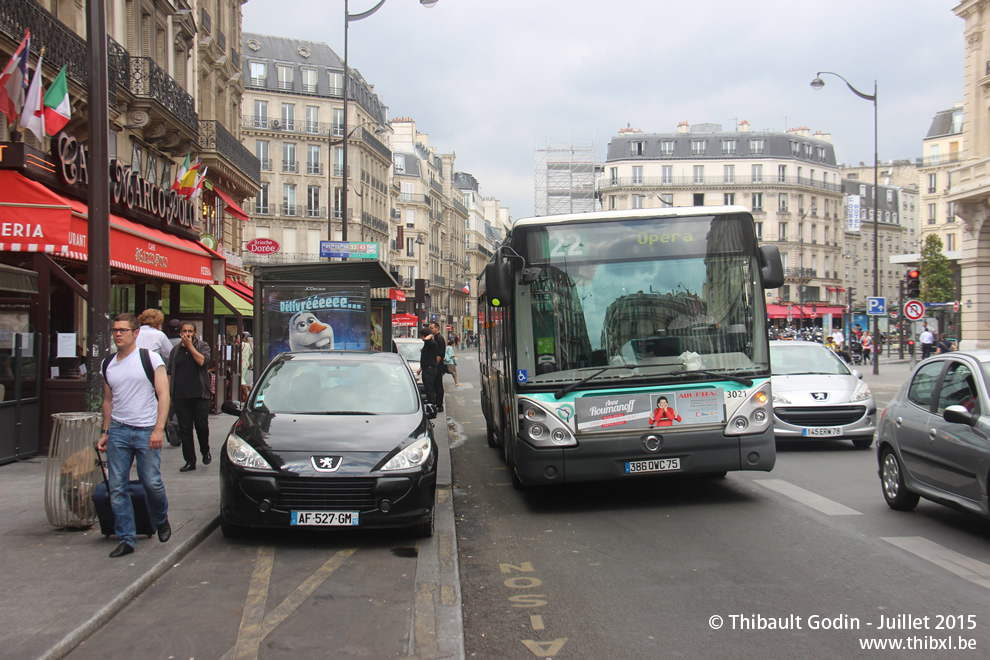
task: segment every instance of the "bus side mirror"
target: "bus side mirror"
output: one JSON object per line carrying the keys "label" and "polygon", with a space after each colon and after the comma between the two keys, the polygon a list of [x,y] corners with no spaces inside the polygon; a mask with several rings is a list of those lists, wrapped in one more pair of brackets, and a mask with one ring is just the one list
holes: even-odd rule
{"label": "bus side mirror", "polygon": [[489,303],[493,307],[506,307],[511,302],[512,280],[511,267],[509,263],[500,259],[496,259],[486,265],[485,272],[486,291]]}
{"label": "bus side mirror", "polygon": [[759,254],[761,270],[761,277],[763,285],[765,289],[774,289],[784,285],[784,275],[778,247],[774,245],[767,245],[759,247]]}

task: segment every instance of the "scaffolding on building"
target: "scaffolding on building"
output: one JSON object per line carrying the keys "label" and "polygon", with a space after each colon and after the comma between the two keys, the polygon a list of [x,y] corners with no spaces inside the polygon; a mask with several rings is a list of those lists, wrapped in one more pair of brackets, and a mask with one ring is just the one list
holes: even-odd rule
{"label": "scaffolding on building", "polygon": [[541,216],[598,211],[599,206],[595,193],[595,183],[596,173],[594,144],[586,145],[572,144],[565,145],[549,145],[535,150],[535,198],[534,207],[535,215]]}

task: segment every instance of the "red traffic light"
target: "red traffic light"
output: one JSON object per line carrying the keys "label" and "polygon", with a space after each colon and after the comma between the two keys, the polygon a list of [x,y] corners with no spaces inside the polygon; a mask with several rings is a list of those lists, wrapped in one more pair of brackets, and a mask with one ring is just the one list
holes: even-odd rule
{"label": "red traffic light", "polygon": [[908,279],[914,280],[919,278],[920,276],[920,271],[916,269],[912,269],[907,272],[907,275]]}
{"label": "red traffic light", "polygon": [[908,340],[907,344],[910,346],[913,346],[915,342],[913,341],[915,340]]}

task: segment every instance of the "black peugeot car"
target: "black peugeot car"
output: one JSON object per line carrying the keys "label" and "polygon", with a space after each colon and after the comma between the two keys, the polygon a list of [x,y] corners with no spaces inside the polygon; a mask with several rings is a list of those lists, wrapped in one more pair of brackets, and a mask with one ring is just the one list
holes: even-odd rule
{"label": "black peugeot car", "polygon": [[365,528],[403,527],[420,536],[432,536],[436,491],[437,448],[428,416],[432,408],[421,401],[413,374],[400,355],[392,353],[312,351],[279,354],[263,372],[246,403],[225,402],[222,411],[239,417],[228,436],[220,457],[221,495],[221,526],[224,536],[235,536],[250,527]]}

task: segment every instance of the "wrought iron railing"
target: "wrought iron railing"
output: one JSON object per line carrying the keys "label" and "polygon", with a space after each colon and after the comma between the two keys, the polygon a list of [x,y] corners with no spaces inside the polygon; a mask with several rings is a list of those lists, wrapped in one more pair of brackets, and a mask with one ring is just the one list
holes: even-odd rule
{"label": "wrought iron railing", "polygon": [[785,277],[798,278],[813,278],[817,277],[817,271],[812,268],[789,268],[785,270]]}
{"label": "wrought iron railing", "polygon": [[392,151],[371,132],[364,128],[362,128],[362,139],[371,147],[386,159],[390,161],[392,160]]}
{"label": "wrought iron railing", "polygon": [[222,31],[218,29],[217,32],[217,44],[221,52],[226,52],[226,39],[225,35]]}
{"label": "wrought iron railing", "polygon": [[154,99],[173,114],[176,118],[194,131],[198,130],[198,118],[193,97],[172,78],[151,58],[131,56],[130,61],[130,90],[135,96]]}
{"label": "wrought iron railing", "polygon": [[306,211],[306,217],[311,218],[326,218],[326,207],[311,207],[307,206]]}
{"label": "wrought iron railing", "polygon": [[302,216],[303,207],[300,205],[282,203],[279,208],[279,214],[284,217],[298,217]]}
{"label": "wrought iron railing", "polygon": [[280,171],[288,173],[298,173],[299,170],[298,165],[298,161],[292,161],[282,160],[282,167]]}
{"label": "wrought iron railing", "polygon": [[260,167],[261,171],[271,171],[272,165],[272,159],[259,159]]}
{"label": "wrought iron railing", "polygon": [[255,214],[260,215],[274,215],[275,210],[274,205],[264,204],[264,205],[255,203]]}
{"label": "wrought iron railing", "polygon": [[403,203],[416,203],[429,205],[431,203],[428,195],[417,193],[400,193],[397,201]]}
{"label": "wrought iron railing", "polygon": [[240,70],[241,66],[240,54],[237,50],[232,48],[230,52],[231,62],[234,69]]}
{"label": "wrought iron railing", "polygon": [[213,120],[199,121],[199,145],[201,149],[218,153],[251,179],[255,183],[260,185],[260,178],[261,164],[258,158],[232,135],[220,122]]}
{"label": "wrought iron railing", "polygon": [[795,186],[818,189],[833,192],[842,192],[841,185],[828,183],[804,177],[788,176],[784,177],[763,175],[752,176],[734,175],[728,180],[724,175],[691,176],[655,177],[618,177],[614,179],[599,179],[599,189],[623,187],[647,187],[658,188],[704,186],[733,187]]}
{"label": "wrought iron railing", "polygon": [[383,233],[387,234],[389,230],[388,224],[382,220],[374,216],[367,212],[363,212],[362,217],[362,222],[365,226]]}
{"label": "wrought iron railing", "polygon": [[201,8],[201,19],[199,28],[203,32],[207,34],[211,34],[212,26],[211,17],[205,8]]}
{"label": "wrought iron railing", "polygon": [[307,164],[306,173],[312,175],[322,175],[324,171],[321,163],[314,163],[308,162]]}

